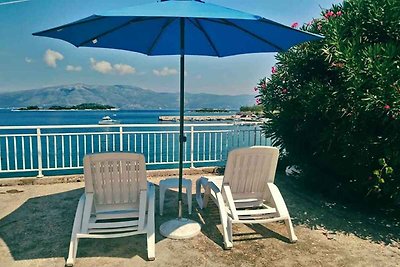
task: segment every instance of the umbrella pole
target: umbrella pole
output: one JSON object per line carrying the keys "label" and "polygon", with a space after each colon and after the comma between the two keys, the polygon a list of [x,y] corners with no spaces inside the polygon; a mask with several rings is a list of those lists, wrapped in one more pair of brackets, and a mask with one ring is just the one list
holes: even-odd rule
{"label": "umbrella pole", "polygon": [[178,218],[181,219],[182,217],[182,190],[183,170],[183,164],[184,144],[186,141],[186,136],[184,136],[184,71],[185,65],[184,67],[185,62],[184,51],[184,26],[181,25],[181,45],[180,68],[180,137],[179,135],[180,140],[180,144],[179,165],[179,182],[178,205]]}
{"label": "umbrella pole", "polygon": [[184,44],[185,18],[180,18],[180,47],[181,51],[180,58],[180,132],[179,141],[180,145],[179,164],[179,181],[178,204],[178,218],[168,221],[164,223],[160,226],[160,233],[164,236],[173,239],[183,239],[190,238],[200,233],[201,229],[200,224],[190,219],[182,218],[182,188],[183,170],[184,148],[184,143],[186,142],[186,138],[184,135],[184,91],[185,65],[185,49]]}

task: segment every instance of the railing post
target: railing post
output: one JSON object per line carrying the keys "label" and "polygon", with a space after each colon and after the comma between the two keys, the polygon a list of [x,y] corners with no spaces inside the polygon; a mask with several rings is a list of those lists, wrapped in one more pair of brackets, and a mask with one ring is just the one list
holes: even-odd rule
{"label": "railing post", "polygon": [[38,173],[37,178],[41,178],[44,176],[42,170],[43,172],[43,165],[42,152],[41,135],[41,129],[39,128],[37,128],[37,153],[38,169]]}
{"label": "railing post", "polygon": [[194,126],[191,126],[191,131],[190,148],[190,168],[194,168]]}
{"label": "railing post", "polygon": [[254,128],[254,144],[252,145],[256,146],[257,144],[257,125],[255,125]]}
{"label": "railing post", "polygon": [[123,126],[119,127],[120,144],[120,149],[121,153],[123,150],[123,146],[124,148],[123,143],[123,127],[121,127]]}
{"label": "railing post", "polygon": [[[234,143],[232,149],[240,147],[240,135],[239,124],[237,123],[235,123],[234,132]],[[235,139],[236,137],[236,141]]]}

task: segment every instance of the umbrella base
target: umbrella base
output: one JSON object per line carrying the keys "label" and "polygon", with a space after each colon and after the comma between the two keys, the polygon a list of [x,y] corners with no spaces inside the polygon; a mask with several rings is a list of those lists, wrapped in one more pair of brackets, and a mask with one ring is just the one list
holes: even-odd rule
{"label": "umbrella base", "polygon": [[195,236],[200,233],[201,229],[201,228],[200,224],[192,220],[184,218],[179,219],[179,218],[164,222],[160,227],[160,233],[165,237],[172,239],[186,239],[191,238]]}

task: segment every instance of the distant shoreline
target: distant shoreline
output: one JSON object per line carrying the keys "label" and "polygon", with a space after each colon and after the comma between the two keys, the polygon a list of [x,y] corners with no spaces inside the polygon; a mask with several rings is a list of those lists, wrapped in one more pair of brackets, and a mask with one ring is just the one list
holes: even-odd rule
{"label": "distant shoreline", "polygon": [[[59,109],[57,110],[45,108],[37,109],[31,109],[33,110],[25,109],[13,108],[7,107],[9,108],[0,108],[0,110],[9,110],[14,112],[27,111],[32,111],[34,112],[39,111],[43,111],[47,112],[48,111],[52,112],[63,111],[120,111],[124,110],[125,111],[175,111],[179,112],[179,109],[155,109],[157,108],[149,109],[133,109],[127,108],[101,109]],[[185,113],[235,113],[239,111],[239,109],[235,110],[233,109],[219,112],[207,111],[201,111],[193,109],[192,109],[185,110]]]}
{"label": "distant shoreline", "polygon": [[40,107],[37,105],[33,105],[25,107],[21,107],[16,109],[12,109],[12,111],[59,111],[80,110],[91,110],[89,111],[95,110],[99,110],[116,111],[120,109],[113,106],[94,103],[81,103],[83,104],[68,106],[55,105],[48,107]]}
{"label": "distant shoreline", "polygon": [[67,111],[117,111],[121,110],[119,108],[113,109],[61,109],[55,110],[51,109],[47,109],[29,110],[14,109],[8,108],[4,108],[2,109],[7,109],[12,111],[13,112],[50,112]]}

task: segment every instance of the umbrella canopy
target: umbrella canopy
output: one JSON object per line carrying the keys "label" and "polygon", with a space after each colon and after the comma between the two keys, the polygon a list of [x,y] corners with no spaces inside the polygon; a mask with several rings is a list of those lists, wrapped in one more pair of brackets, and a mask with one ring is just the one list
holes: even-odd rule
{"label": "umbrella canopy", "polygon": [[152,56],[165,55],[180,55],[180,146],[179,169],[179,217],[181,219],[183,162],[183,146],[185,141],[184,130],[184,55],[197,55],[221,57],[250,53],[273,52],[282,52],[297,44],[308,41],[319,40],[322,36],[317,35],[298,30],[258,16],[197,0],[165,0],[149,4],[125,8],[93,15],[78,21],[34,34],[64,40],[78,47],[108,48],[132,51]]}
{"label": "umbrella canopy", "polygon": [[184,55],[200,55],[222,57],[248,53],[275,52],[285,51],[294,45],[307,41],[318,40],[321,36],[304,32],[275,22],[262,17],[231,9],[197,0],[198,1],[163,1],[106,12],[91,16],[75,22],[33,34],[64,40],[76,46],[109,48],[133,51],[152,56],[161,55],[180,55],[182,52],[180,44],[181,38],[181,18],[184,19]]}

